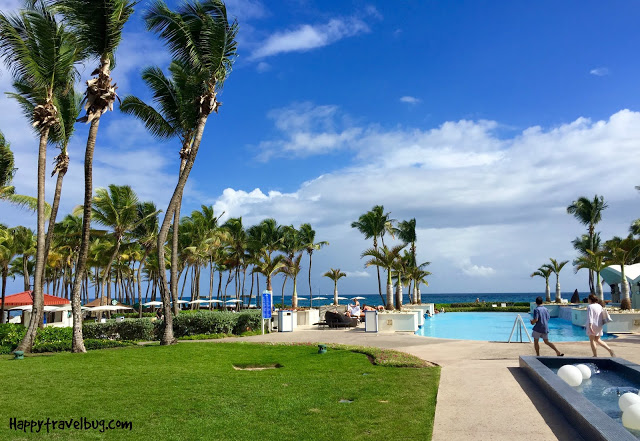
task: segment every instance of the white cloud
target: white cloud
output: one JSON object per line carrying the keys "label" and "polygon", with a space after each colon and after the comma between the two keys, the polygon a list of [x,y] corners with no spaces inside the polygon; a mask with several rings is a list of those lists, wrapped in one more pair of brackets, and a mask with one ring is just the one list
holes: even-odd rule
{"label": "white cloud", "polygon": [[422,101],[418,98],[411,96],[402,96],[400,99],[400,101],[405,103],[412,104],[417,104],[421,102]]}
{"label": "white cloud", "polygon": [[369,32],[369,28],[367,24],[360,19],[353,17],[348,18],[338,18],[330,20],[327,24],[313,25],[306,24],[301,25],[294,29],[275,33],[270,36],[250,54],[250,59],[259,59],[264,58],[282,53],[295,52],[303,52],[332,44],[342,39]]}
{"label": "white cloud", "polygon": [[605,76],[609,74],[610,72],[608,68],[604,67],[599,67],[591,70],[590,69],[590,74],[597,76]]}
{"label": "white cloud", "polygon": [[256,69],[258,72],[259,73],[263,73],[268,71],[271,70],[271,65],[268,63],[262,61],[257,64]]}
{"label": "white cloud", "polygon": [[261,154],[260,159],[265,160],[275,156],[290,155],[305,156],[326,153],[341,149],[355,141],[362,132],[361,128],[348,126],[347,118],[343,117],[336,106],[314,106],[310,103],[298,103],[286,108],[273,110],[267,116],[274,121],[276,127],[281,133],[284,139],[273,140],[260,143]]}
{"label": "white cloud", "polygon": [[370,276],[372,275],[365,271],[342,271],[348,276],[346,277],[357,278],[367,278],[372,277]]}
{"label": "white cloud", "polygon": [[[272,216],[282,223],[310,222],[319,231],[318,238],[332,244],[313,256],[321,267],[353,267],[361,252],[370,245],[349,224],[376,204],[383,204],[395,219],[417,218],[419,231],[418,251],[419,261],[430,260],[430,292],[505,292],[537,290],[539,284],[528,275],[550,257],[572,260],[575,256],[570,241],[585,229],[566,213],[566,206],[581,195],[603,194],[610,206],[599,226],[603,238],[625,234],[631,221],[639,216],[633,209],[640,201],[635,188],[640,158],[636,153],[640,137],[640,113],[622,109],[603,122],[583,118],[549,129],[533,126],[507,138],[494,132],[501,126],[495,121],[467,121],[447,122],[433,129],[397,128],[390,130],[377,126],[354,126],[333,106],[307,107],[305,111],[294,112],[274,121],[283,134],[283,140],[271,142],[284,146],[289,145],[297,132],[308,133],[311,140],[354,130],[355,135],[336,145],[353,153],[352,161],[331,172],[307,181],[291,194],[254,192],[228,188],[220,199],[230,216],[243,215],[252,220]],[[569,268],[562,275],[563,287],[584,289],[586,277],[574,275]],[[349,292],[377,292],[370,280],[364,284],[344,282]]]}
{"label": "white cloud", "polygon": [[262,2],[255,0],[228,0],[225,2],[229,17],[237,17],[240,21],[263,18],[269,15],[267,10]]}

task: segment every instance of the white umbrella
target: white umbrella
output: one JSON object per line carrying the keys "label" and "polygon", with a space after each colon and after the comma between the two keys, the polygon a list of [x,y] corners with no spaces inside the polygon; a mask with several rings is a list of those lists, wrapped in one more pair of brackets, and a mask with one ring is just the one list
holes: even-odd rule
{"label": "white umbrella", "polygon": [[348,298],[340,296],[338,296],[337,299],[340,300],[348,300]]}
{"label": "white umbrella", "polygon": [[202,302],[209,303],[223,303],[223,301],[221,300],[216,299],[213,299],[209,300],[205,300]]}
{"label": "white umbrella", "polygon": [[[185,304],[189,303],[188,301],[184,300],[178,300],[175,302],[181,304]],[[161,302],[160,303],[161,305]]]}
{"label": "white umbrella", "polygon": [[327,300],[327,298],[325,297],[317,297],[313,298],[313,300]]}
{"label": "white umbrella", "polygon": [[239,299],[229,299],[231,300],[227,300],[226,303],[238,303],[243,301]]}
{"label": "white umbrella", "polygon": [[158,301],[152,301],[150,302],[145,303],[141,306],[161,306],[162,304],[162,302]]}
{"label": "white umbrella", "polygon": [[194,300],[187,303],[191,304],[204,303],[208,303],[208,301],[206,300]]}
{"label": "white umbrella", "polygon": [[357,297],[353,297],[352,299],[357,300],[364,300],[367,298],[360,296],[355,296]]}
{"label": "white umbrella", "polygon": [[[55,306],[48,305],[44,306],[44,312],[55,312],[65,310],[64,307],[69,305]],[[17,306],[9,309],[11,310],[32,311],[32,305],[20,305],[22,306]]]}
{"label": "white umbrella", "polygon": [[92,311],[115,311],[122,310],[133,309],[133,308],[125,306],[109,305],[102,305],[104,306],[99,306],[91,308],[87,308],[87,310]]}
{"label": "white umbrella", "polygon": [[301,301],[308,301],[308,298],[302,297],[297,297],[297,300],[299,301],[303,300]]}

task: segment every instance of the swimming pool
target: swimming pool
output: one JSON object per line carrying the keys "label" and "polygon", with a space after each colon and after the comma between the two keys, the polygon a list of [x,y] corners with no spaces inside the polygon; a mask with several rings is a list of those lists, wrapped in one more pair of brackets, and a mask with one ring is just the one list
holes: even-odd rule
{"label": "swimming pool", "polygon": [[[529,322],[531,315],[527,313],[489,312],[452,312],[436,314],[433,318],[427,317],[423,326],[417,331],[416,335],[439,338],[490,341],[507,341],[511,332],[516,316],[520,314],[530,335],[533,327]],[[568,320],[552,318],[549,323],[550,330],[549,337],[551,341],[588,341],[584,328],[572,325]],[[616,338],[611,335],[605,334],[602,339]],[[524,335],[522,341],[528,341]]]}

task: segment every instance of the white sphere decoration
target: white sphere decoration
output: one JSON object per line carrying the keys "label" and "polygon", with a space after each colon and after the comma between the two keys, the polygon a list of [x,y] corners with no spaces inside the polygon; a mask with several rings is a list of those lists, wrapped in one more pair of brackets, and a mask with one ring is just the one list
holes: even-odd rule
{"label": "white sphere decoration", "polygon": [[580,371],[582,375],[583,380],[589,379],[590,378],[592,374],[591,369],[587,366],[583,364],[577,364],[576,366]]}
{"label": "white sphere decoration", "polygon": [[563,365],[558,371],[558,376],[572,387],[578,387],[582,382],[583,377],[582,373],[576,366],[570,365]]}
{"label": "white sphere decoration", "polygon": [[619,397],[619,406],[622,412],[624,412],[631,406],[635,404],[640,404],[640,396],[633,393],[628,392]]}
{"label": "white sphere decoration", "polygon": [[640,403],[634,404],[630,406],[623,412],[622,417],[622,422],[623,426],[629,429],[636,430],[640,430]]}

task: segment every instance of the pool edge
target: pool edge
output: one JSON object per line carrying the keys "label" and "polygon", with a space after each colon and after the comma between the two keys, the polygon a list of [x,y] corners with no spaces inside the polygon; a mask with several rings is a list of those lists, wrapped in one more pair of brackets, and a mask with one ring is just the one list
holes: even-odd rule
{"label": "pool edge", "polygon": [[[542,359],[558,359],[556,357],[519,356],[519,365],[550,401],[559,408],[563,415],[585,440],[604,441],[614,440],[619,441],[638,441],[638,439],[634,436],[619,423],[615,421],[585,397],[567,384],[550,369],[539,360]],[[618,358],[601,358],[596,360],[592,359],[566,357],[562,359],[564,364],[586,363],[585,362],[611,363],[633,369],[640,374],[640,367],[626,360]]]}

